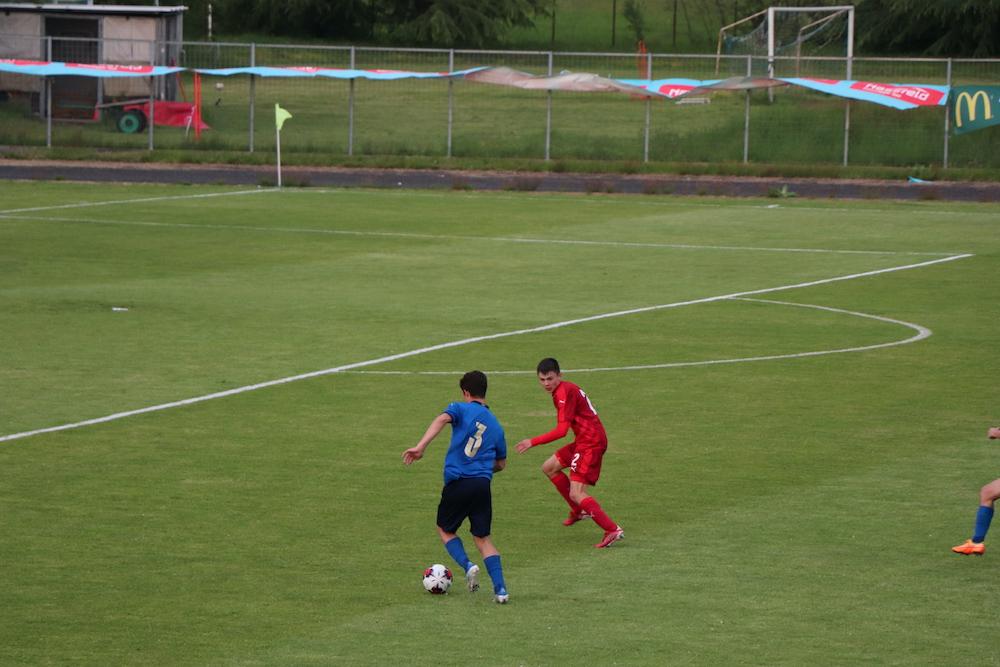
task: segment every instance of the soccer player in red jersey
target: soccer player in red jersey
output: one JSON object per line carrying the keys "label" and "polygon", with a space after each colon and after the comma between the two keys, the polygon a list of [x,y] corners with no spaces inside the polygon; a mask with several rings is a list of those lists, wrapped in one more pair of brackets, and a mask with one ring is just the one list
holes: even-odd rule
{"label": "soccer player in red jersey", "polygon": [[[570,506],[570,516],[563,522],[567,527],[585,518],[592,518],[604,531],[604,537],[595,547],[606,548],[623,538],[623,529],[605,513],[596,499],[588,494],[587,487],[595,485],[600,475],[602,460],[607,447],[607,434],[589,398],[576,384],[563,380],[558,362],[552,358],[547,358],[538,363],[537,370],[538,380],[543,388],[551,394],[557,413],[557,426],[551,431],[519,442],[516,446],[517,452],[522,453],[535,446],[545,444],[563,438],[572,429],[575,436],[574,441],[560,448],[542,464],[542,470]],[[566,468],[570,469],[569,477],[562,470]]]}

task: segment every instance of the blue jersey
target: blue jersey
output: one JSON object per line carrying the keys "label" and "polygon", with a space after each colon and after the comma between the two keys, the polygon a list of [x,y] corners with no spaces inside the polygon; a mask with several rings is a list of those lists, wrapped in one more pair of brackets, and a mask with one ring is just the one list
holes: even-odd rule
{"label": "blue jersey", "polygon": [[443,411],[452,417],[452,436],[444,464],[444,484],[459,478],[479,477],[492,479],[495,460],[506,459],[507,455],[505,435],[500,423],[485,405],[474,402],[452,402]]}

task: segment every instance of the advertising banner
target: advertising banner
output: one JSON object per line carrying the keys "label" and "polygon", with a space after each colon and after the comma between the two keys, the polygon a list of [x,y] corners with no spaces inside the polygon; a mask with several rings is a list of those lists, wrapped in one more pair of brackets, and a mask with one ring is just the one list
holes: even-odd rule
{"label": "advertising banner", "polygon": [[954,133],[957,135],[982,129],[1000,123],[1000,86],[958,86],[951,89],[951,102]]}

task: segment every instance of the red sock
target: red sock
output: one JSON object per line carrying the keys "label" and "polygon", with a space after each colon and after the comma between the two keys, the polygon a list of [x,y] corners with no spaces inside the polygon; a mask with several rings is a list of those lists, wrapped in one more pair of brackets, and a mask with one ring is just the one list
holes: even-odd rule
{"label": "red sock", "polygon": [[614,530],[618,528],[618,524],[614,521],[605,513],[596,499],[592,497],[587,497],[580,503],[580,507],[591,515],[594,521],[606,532]]}
{"label": "red sock", "polygon": [[580,506],[571,500],[570,493],[570,481],[567,475],[560,471],[556,475],[548,478],[556,488],[570,507],[573,512],[580,512]]}

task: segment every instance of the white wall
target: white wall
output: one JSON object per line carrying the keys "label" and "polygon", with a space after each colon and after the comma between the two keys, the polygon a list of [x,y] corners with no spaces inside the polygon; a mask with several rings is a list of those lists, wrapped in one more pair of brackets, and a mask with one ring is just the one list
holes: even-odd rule
{"label": "white wall", "polygon": [[[42,15],[17,12],[0,13],[0,59],[46,60],[42,50]],[[42,88],[42,78],[18,74],[0,73],[0,91],[39,92]]]}

